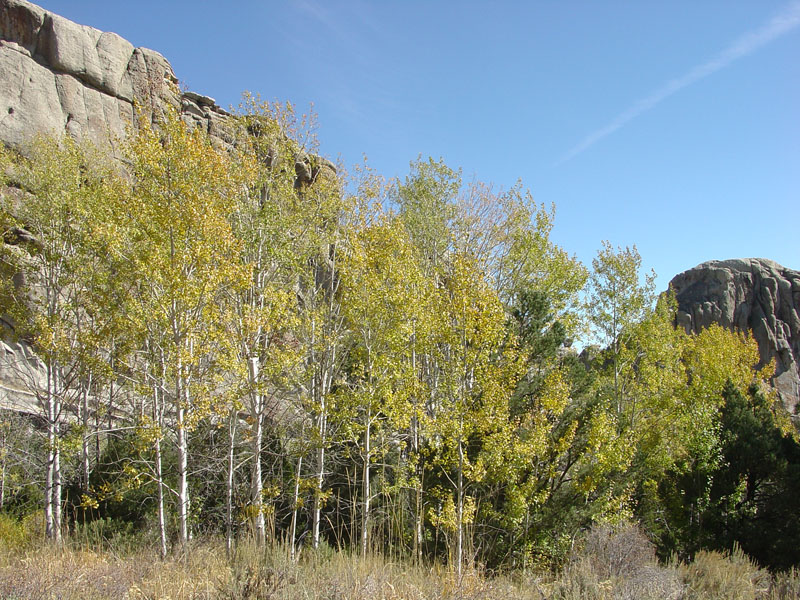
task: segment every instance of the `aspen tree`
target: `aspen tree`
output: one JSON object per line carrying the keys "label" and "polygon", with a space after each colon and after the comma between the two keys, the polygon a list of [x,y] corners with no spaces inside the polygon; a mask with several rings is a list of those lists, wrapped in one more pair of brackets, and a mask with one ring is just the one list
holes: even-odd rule
{"label": "aspen tree", "polygon": [[266,103],[251,95],[245,95],[238,118],[242,128],[239,150],[251,169],[250,193],[232,216],[233,230],[242,245],[242,261],[248,272],[248,281],[233,299],[232,331],[235,336],[239,365],[249,383],[245,396],[249,416],[252,463],[250,492],[251,516],[257,540],[263,543],[265,536],[262,461],[261,451],[267,419],[285,419],[303,376],[303,350],[297,339],[300,319],[297,295],[298,276],[318,250],[316,235],[320,215],[315,213],[314,199],[327,199],[333,182],[322,178],[314,183],[315,190],[297,189],[295,163],[308,152],[301,142],[307,125],[295,113],[292,107]]}
{"label": "aspen tree", "polygon": [[587,306],[590,321],[598,338],[608,349],[613,377],[612,397],[617,417],[620,422],[625,419],[627,392],[624,374],[632,368],[623,355],[623,347],[635,324],[644,319],[652,308],[654,300],[655,272],[645,274],[644,281],[640,281],[641,258],[635,246],[615,249],[605,240],[602,248],[593,262],[593,271],[589,280],[589,296]]}
{"label": "aspen tree", "polygon": [[343,306],[348,328],[354,338],[350,361],[351,379],[345,396],[352,401],[357,427],[354,433],[361,438],[359,449],[362,461],[360,546],[362,554],[367,553],[370,524],[370,502],[372,495],[370,476],[373,458],[381,455],[384,449],[376,446],[373,440],[377,437],[375,430],[382,422],[387,427],[394,425],[408,426],[408,396],[413,387],[413,365],[407,361],[408,348],[419,306],[414,292],[420,287],[421,272],[404,230],[391,215],[383,214],[379,205],[371,208],[378,213],[372,221],[362,213],[362,221],[352,228],[341,270]]}
{"label": "aspen tree", "polygon": [[334,418],[338,411],[334,405],[336,382],[340,379],[348,351],[348,343],[340,290],[341,278],[339,272],[342,255],[341,243],[344,235],[344,229],[352,210],[352,199],[343,196],[335,181],[327,185],[314,185],[301,189],[304,211],[312,218],[307,221],[308,241],[308,252],[303,254],[307,264],[298,272],[300,309],[299,314],[298,340],[304,354],[305,370],[300,387],[306,410],[311,416],[313,426],[309,436],[315,449],[313,464],[314,496],[312,511],[312,547],[319,547],[321,537],[322,509],[327,495],[325,488],[327,451],[338,424]]}
{"label": "aspen tree", "polygon": [[[83,425],[88,425],[89,390],[92,377],[103,371],[104,333],[102,329],[104,318],[95,312],[99,297],[92,266],[97,264],[97,250],[92,236],[100,219],[96,211],[110,196],[117,174],[96,150],[65,137],[61,140],[41,138],[35,141],[29,150],[30,158],[17,160],[16,182],[27,192],[23,202],[3,202],[9,228],[4,234],[5,239],[26,250],[4,257],[13,262],[18,284],[6,298],[6,311],[13,316],[16,334],[35,348],[37,355],[19,356],[12,365],[41,409],[47,428],[47,453],[45,485],[45,524],[47,537],[56,543],[61,539],[63,478],[62,465],[62,439],[68,413],[79,413]],[[88,431],[84,429],[81,461],[84,488],[88,482],[89,462]]]}
{"label": "aspen tree", "polygon": [[[486,455],[468,453],[470,439],[501,433],[507,425],[509,400],[519,375],[516,362],[512,356],[503,357],[501,353],[506,334],[505,328],[506,316],[499,298],[490,287],[470,256],[457,253],[451,257],[445,276],[441,304],[443,317],[437,352],[441,353],[442,380],[432,423],[441,446],[436,459],[452,486],[453,496],[448,497],[443,525],[451,530],[454,537],[452,555],[457,577],[461,579],[467,540],[464,528],[475,519],[475,501],[469,493],[471,485],[480,482],[486,475]],[[485,452],[501,451],[498,446],[487,445]]]}
{"label": "aspen tree", "polygon": [[159,365],[160,375],[155,383],[162,397],[169,403],[178,460],[178,498],[179,540],[184,545],[190,537],[189,437],[192,427],[211,410],[214,386],[222,384],[211,377],[211,368],[220,355],[230,351],[230,341],[223,328],[225,299],[230,290],[242,285],[244,274],[239,257],[240,245],[232,233],[229,218],[246,186],[229,155],[212,147],[206,135],[198,129],[191,131],[176,115],[170,114],[155,129],[143,122],[125,147],[133,181],[124,209],[129,257],[137,284],[131,306],[131,326],[142,330],[151,354],[150,362]]}

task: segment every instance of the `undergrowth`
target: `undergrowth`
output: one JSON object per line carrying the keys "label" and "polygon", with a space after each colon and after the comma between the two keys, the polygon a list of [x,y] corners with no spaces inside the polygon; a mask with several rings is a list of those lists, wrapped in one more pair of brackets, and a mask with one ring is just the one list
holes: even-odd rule
{"label": "undergrowth", "polygon": [[298,561],[291,561],[285,547],[274,543],[260,549],[248,541],[239,542],[232,557],[227,559],[223,540],[211,538],[197,540],[161,561],[154,546],[144,539],[109,530],[110,538],[102,539],[103,525],[88,531],[74,531],[60,548],[40,544],[36,518],[23,522],[0,516],[0,600],[163,600],[261,600],[265,599],[362,600],[384,599],[443,600],[649,600],[781,600],[800,599],[800,574],[795,571],[774,576],[759,568],[738,549],[729,554],[702,551],[691,564],[658,564],[648,538],[634,525],[595,528],[577,545],[569,562],[560,573],[520,572],[490,577],[468,568],[459,581],[453,570],[441,565],[417,566],[389,560],[379,555],[357,556],[342,552],[303,552]]}

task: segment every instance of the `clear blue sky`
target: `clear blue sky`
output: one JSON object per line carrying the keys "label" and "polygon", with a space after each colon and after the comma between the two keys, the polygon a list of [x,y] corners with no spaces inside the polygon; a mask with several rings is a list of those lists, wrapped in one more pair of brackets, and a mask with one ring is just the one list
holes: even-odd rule
{"label": "clear blue sky", "polygon": [[520,178],[538,202],[557,205],[554,239],[588,265],[604,239],[621,246],[636,244],[646,267],[656,269],[662,289],[674,274],[710,259],[763,256],[800,270],[800,1],[731,1],[437,2],[420,0],[357,2],[321,1],[179,1],[41,0],[40,5],[77,22],[122,35],[137,46],[154,48],[170,60],[178,77],[189,89],[214,97],[221,106],[237,105],[245,89],[269,99],[289,100],[304,111],[312,101],[319,118],[318,134],[322,154],[351,166],[366,154],[371,165],[386,177],[404,176],[417,155],[440,157],[466,175],[506,188]]}

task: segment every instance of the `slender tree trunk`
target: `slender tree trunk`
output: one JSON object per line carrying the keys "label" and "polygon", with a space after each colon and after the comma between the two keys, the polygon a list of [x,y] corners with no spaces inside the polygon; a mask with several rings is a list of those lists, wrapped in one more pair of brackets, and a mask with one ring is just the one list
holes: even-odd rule
{"label": "slender tree trunk", "polygon": [[318,363],[316,353],[316,319],[312,319],[311,328],[310,353],[310,360],[313,367],[310,388],[310,394],[312,402],[316,403],[319,408],[316,412],[317,447],[316,482],[312,515],[312,547],[316,550],[319,546],[319,525],[321,510],[321,496],[324,473],[324,423],[325,401],[324,394],[319,393],[322,367]]}
{"label": "slender tree trunk", "polygon": [[414,500],[415,512],[414,517],[415,521],[414,526],[414,557],[418,565],[421,564],[422,557],[423,535],[423,477],[424,471],[422,463],[422,458],[418,446],[415,453],[416,462],[415,467],[417,478],[414,492],[415,496]]}
{"label": "slender tree trunk", "polygon": [[91,382],[91,376],[83,386],[81,402],[81,413],[83,429],[83,434],[81,452],[82,474],[81,482],[82,492],[87,493],[89,489],[90,467],[90,441],[88,433],[89,429],[89,404],[88,399]]}
{"label": "slender tree trunk", "polygon": [[46,391],[48,444],[48,454],[45,493],[45,515],[46,535],[48,539],[56,543],[60,543],[61,535],[61,502],[62,490],[59,439],[59,425],[58,421],[60,409],[58,400],[57,369],[51,360],[47,361],[47,387]]}
{"label": "slender tree trunk", "polygon": [[54,539],[57,543],[61,543],[62,509],[62,489],[63,485],[61,465],[60,440],[60,425],[57,421],[55,424],[55,436],[56,444],[54,452],[53,485],[53,511],[54,533]]}
{"label": "slender tree trunk", "polygon": [[52,494],[53,496],[53,473],[55,440],[53,394],[52,385],[53,374],[52,371],[52,363],[48,360],[46,365],[47,377],[46,402],[47,434],[47,458],[45,480],[44,506],[45,516],[45,529],[47,540],[53,540],[54,536],[53,513]]}
{"label": "slender tree trunk", "polygon": [[457,510],[457,537],[456,560],[456,569],[459,585],[461,584],[463,555],[463,528],[464,506],[464,490],[463,475],[464,453],[463,445],[461,439],[459,439],[458,445],[459,464],[457,482],[457,499],[458,503]]}
{"label": "slender tree trunk", "polygon": [[290,531],[290,557],[292,561],[296,560],[296,538],[297,520],[299,505],[299,495],[301,474],[303,458],[301,454],[298,458],[297,467],[295,477],[295,482],[293,498],[293,507]]}
{"label": "slender tree trunk", "polygon": [[254,389],[251,393],[251,416],[253,420],[252,450],[253,460],[251,475],[251,504],[255,512],[252,519],[256,542],[259,546],[265,544],[265,524],[263,508],[263,483],[261,463],[261,452],[263,433],[263,397],[255,389],[259,374],[259,361],[258,357],[251,357],[248,362],[249,376],[251,385]]}
{"label": "slender tree trunk", "polygon": [[327,416],[326,374],[323,366],[314,376],[312,383],[312,398],[317,401],[319,408],[317,415],[317,430],[318,440],[316,485],[312,521],[312,545],[314,549],[319,548],[322,501],[322,493],[324,481],[325,465],[325,455]]}
{"label": "slender tree trunk", "polygon": [[229,560],[232,556],[233,540],[233,498],[234,476],[235,467],[234,460],[234,454],[238,420],[238,416],[234,407],[232,407],[229,417],[228,431],[229,433],[229,441],[227,463],[226,498],[226,555]]}
{"label": "slender tree trunk", "polygon": [[54,481],[53,477],[54,469],[54,453],[56,441],[55,436],[54,425],[50,418],[51,410],[48,410],[48,443],[45,488],[44,498],[45,504],[45,531],[47,539],[51,541],[55,540],[55,532],[53,508],[53,499]]}
{"label": "slender tree trunk", "polygon": [[[417,565],[421,564],[422,546],[423,539],[422,534],[423,517],[422,512],[422,479],[423,475],[422,460],[420,449],[420,417],[419,398],[415,393],[414,398],[414,410],[411,421],[412,447],[412,454],[415,462],[414,467],[416,478],[416,482],[414,490],[414,522],[413,545],[413,557]],[[411,353],[412,371],[416,380],[417,376],[416,351],[416,330],[412,334],[412,349]]]}
{"label": "slender tree trunk", "polygon": [[185,545],[189,540],[189,526],[188,522],[190,503],[188,484],[188,443],[186,427],[184,397],[184,379],[182,366],[179,361],[178,370],[178,376],[176,386],[176,419],[178,467],[179,533],[181,544]]}
{"label": "slender tree trunk", "polygon": [[362,556],[366,556],[368,545],[369,519],[370,507],[370,472],[371,450],[371,409],[368,407],[366,415],[366,423],[364,445],[364,457],[362,477],[362,516],[361,539],[361,552]]}
{"label": "slender tree trunk", "polygon": [[[101,454],[100,453],[100,436],[99,432],[101,428],[100,423],[100,409],[99,411],[100,400],[99,396],[95,398],[94,422],[95,434],[94,438],[95,448],[95,468],[98,466]],[[113,394],[113,376],[109,385],[109,401],[108,405],[110,410],[111,404],[111,398]],[[112,362],[111,368],[113,373],[114,366]]]}
{"label": "slender tree trunk", "polygon": [[62,532],[62,511],[63,483],[61,466],[60,429],[61,404],[60,395],[62,391],[60,383],[62,379],[59,375],[59,370],[55,369],[56,379],[53,386],[55,391],[54,398],[54,423],[53,423],[55,446],[53,460],[53,507],[54,539],[57,543],[61,544]]}
{"label": "slender tree trunk", "polygon": [[164,487],[162,469],[161,437],[160,433],[155,442],[155,464],[157,484],[157,507],[159,526],[160,556],[162,560],[166,558],[167,554],[167,538],[164,499]]}
{"label": "slender tree trunk", "polygon": [[318,469],[316,479],[316,485],[313,514],[312,518],[313,538],[313,546],[315,549],[319,547],[320,539],[321,510],[322,508],[322,493],[324,481],[325,449],[325,415],[321,414],[319,417],[320,446],[317,450],[317,461]]}
{"label": "slender tree trunk", "polygon": [[153,389],[153,417],[156,424],[159,428],[159,432],[155,440],[155,467],[157,486],[157,508],[159,527],[160,553],[161,559],[164,560],[167,554],[167,537],[164,498],[164,486],[162,468],[162,455],[161,442],[163,430],[163,407],[160,401],[159,387],[156,384]]}

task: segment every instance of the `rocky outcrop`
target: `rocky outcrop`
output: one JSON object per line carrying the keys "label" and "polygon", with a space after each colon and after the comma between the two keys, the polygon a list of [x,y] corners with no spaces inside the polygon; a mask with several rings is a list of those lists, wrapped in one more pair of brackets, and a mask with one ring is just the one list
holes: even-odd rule
{"label": "rocky outcrop", "polygon": [[[0,142],[24,154],[33,140],[40,135],[69,135],[77,140],[86,140],[116,156],[119,143],[138,122],[137,111],[153,124],[159,122],[167,111],[177,110],[184,122],[207,131],[213,143],[228,148],[234,143],[234,124],[230,114],[218,106],[212,97],[179,89],[177,78],[168,60],[154,50],[137,48],[117,34],[74,23],[25,0],[0,0]],[[28,343],[13,339],[14,322],[6,315],[0,315],[0,407],[25,412],[37,412],[38,403],[31,391],[40,387],[43,367]],[[294,165],[296,188],[312,184],[319,177],[334,177],[336,170],[330,161],[298,150],[297,156],[281,157],[287,169]],[[25,229],[17,227],[7,230],[0,241],[6,252],[24,252],[22,246],[37,243]],[[25,199],[25,192],[15,187],[0,188],[4,209],[12,211]],[[15,286],[22,286],[22,273],[10,276]],[[273,168],[279,161],[274,157],[266,168]]]}
{"label": "rocky outcrop", "polygon": [[[157,122],[167,110],[177,110],[187,124],[207,131],[213,142],[226,148],[234,142],[234,129],[230,113],[219,107],[212,97],[189,91],[180,91],[176,75],[167,59],[153,49],[137,48],[117,34],[74,23],[25,0],[0,0],[0,142],[23,153],[36,135],[68,134],[79,140],[89,140],[97,146],[114,152],[119,140],[124,138],[129,128],[137,125],[135,105],[150,122]],[[298,187],[313,182],[319,176],[334,176],[337,170],[332,163],[320,157],[302,153],[294,159]]]}
{"label": "rocky outcrop", "polygon": [[715,322],[727,328],[750,331],[758,343],[762,364],[776,359],[776,374],[773,382],[790,413],[797,415],[800,390],[800,271],[792,270],[766,259],[735,259],[722,261],[709,261],[676,276],[670,284],[675,292],[678,305],[678,323],[688,331],[697,332]]}
{"label": "rocky outcrop", "polygon": [[134,102],[148,118],[158,118],[167,108],[178,109],[185,121],[204,128],[220,143],[230,143],[231,137],[227,123],[229,115],[206,96],[178,90],[178,81],[169,62],[160,53],[144,48],[137,48],[118,35],[74,23],[24,0],[0,0],[0,141],[23,152],[33,136],[68,133],[77,139],[87,139],[101,147],[114,147],[116,141],[124,137],[128,127],[135,125]]}

